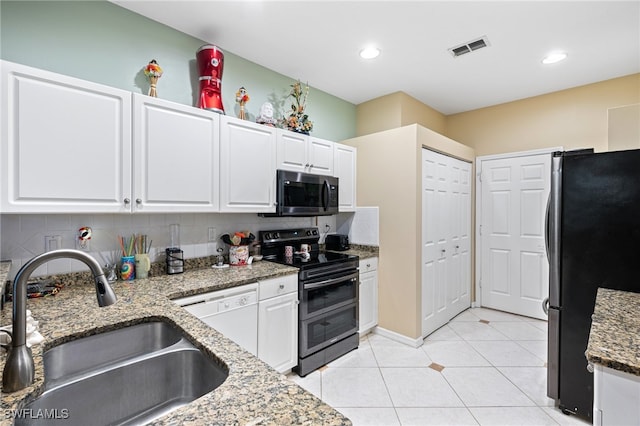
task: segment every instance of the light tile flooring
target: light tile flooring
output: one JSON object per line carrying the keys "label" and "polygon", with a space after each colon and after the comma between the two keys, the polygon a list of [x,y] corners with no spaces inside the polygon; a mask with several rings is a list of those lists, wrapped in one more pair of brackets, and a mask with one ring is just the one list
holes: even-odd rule
{"label": "light tile flooring", "polygon": [[288,377],[351,419],[354,425],[567,425],[588,425],[589,423],[561,413],[546,395],[546,348],[547,322],[483,308],[471,308],[460,314],[450,322],[426,338],[423,347],[413,348],[373,333],[361,339],[359,348],[303,378],[291,373]]}

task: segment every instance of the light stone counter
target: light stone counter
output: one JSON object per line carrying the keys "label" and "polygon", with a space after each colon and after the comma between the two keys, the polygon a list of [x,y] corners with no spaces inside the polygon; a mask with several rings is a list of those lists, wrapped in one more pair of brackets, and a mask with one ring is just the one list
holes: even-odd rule
{"label": "light stone counter", "polygon": [[640,376],[640,293],[635,293],[610,289],[598,288],[588,345],[585,353],[589,362],[602,365],[608,368]]}
{"label": "light stone counter", "polygon": [[[229,376],[220,387],[189,404],[163,417],[153,424],[160,425],[351,425],[348,419],[313,395],[274,371],[261,361],[175,304],[170,299],[241,285],[263,279],[295,273],[298,269],[262,261],[246,266],[223,269],[202,268],[175,275],[161,275],[129,283],[117,282],[114,287],[118,300],[116,304],[102,308],[98,307],[93,282],[88,273],[76,281],[68,282],[59,294],[38,299],[29,299],[27,306],[37,321],[45,342],[33,348],[36,370],[34,384],[26,389],[10,394],[2,393],[0,424],[11,424],[10,413],[42,393],[44,379],[42,357],[43,351],[69,340],[142,322],[161,320],[181,328],[193,343],[210,356],[228,367]],[[11,304],[2,311],[0,318],[3,325],[10,324]],[[4,367],[6,353],[2,350],[0,354],[0,370]]]}

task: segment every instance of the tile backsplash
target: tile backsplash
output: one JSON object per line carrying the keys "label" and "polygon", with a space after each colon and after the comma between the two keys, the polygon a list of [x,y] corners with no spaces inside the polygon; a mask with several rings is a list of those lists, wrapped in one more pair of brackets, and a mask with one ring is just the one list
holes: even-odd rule
{"label": "tile backsplash", "polygon": [[[218,244],[228,252],[228,248],[218,239],[223,234],[243,230],[249,230],[257,237],[260,230],[315,226],[321,231],[322,243],[327,232],[336,232],[336,216],[328,216],[305,218],[265,218],[252,214],[209,214],[200,213],[196,214],[135,214],[127,215],[105,214],[4,214],[0,215],[0,260],[11,260],[13,264],[10,278],[12,278],[21,266],[34,256],[47,251],[45,239],[51,240],[50,246],[59,244],[61,248],[78,248],[76,243],[79,228],[86,226],[92,228],[92,236],[86,250],[102,264],[110,261],[119,260],[121,252],[119,248],[118,235],[129,237],[133,234],[146,234],[153,241],[150,254],[152,261],[163,261],[165,248],[170,244],[169,226],[176,223],[180,225],[180,247],[184,252],[184,258],[202,257],[215,254]],[[68,259],[57,259],[43,265],[35,271],[34,276],[66,273],[85,270],[86,266],[79,261]],[[209,241],[209,228],[214,228],[214,241]]]}
{"label": "tile backsplash", "polygon": [[379,207],[357,207],[355,214],[339,214],[337,217],[337,229],[336,233],[345,234],[349,236],[350,243],[356,244],[378,246],[379,244]]}

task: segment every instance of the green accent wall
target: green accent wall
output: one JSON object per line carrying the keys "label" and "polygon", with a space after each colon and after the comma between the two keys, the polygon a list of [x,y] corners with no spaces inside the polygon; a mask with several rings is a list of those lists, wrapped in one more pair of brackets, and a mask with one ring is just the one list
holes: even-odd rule
{"label": "green accent wall", "polygon": [[[152,59],[156,59],[164,73],[157,85],[158,97],[180,103],[195,106],[199,91],[195,51],[204,44],[216,43],[212,40],[205,42],[106,1],[1,1],[0,2],[0,55],[2,59],[71,76],[138,93],[148,93],[148,82],[141,69]],[[251,99],[245,108],[250,120],[254,121],[263,102],[269,101],[277,108],[284,105],[292,83],[299,78],[304,84],[305,76],[284,76],[225,50],[225,46],[219,46],[225,54],[222,87],[223,102],[226,114],[236,116],[239,108],[235,101],[235,92],[242,86],[246,87]],[[329,140],[339,141],[356,136],[356,105],[311,87],[306,109],[314,125],[312,135]]]}

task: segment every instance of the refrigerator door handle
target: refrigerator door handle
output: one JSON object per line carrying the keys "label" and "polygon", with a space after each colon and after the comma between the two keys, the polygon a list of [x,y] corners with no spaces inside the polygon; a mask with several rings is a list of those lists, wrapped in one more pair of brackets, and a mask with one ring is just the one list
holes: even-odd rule
{"label": "refrigerator door handle", "polygon": [[551,192],[550,192],[548,197],[546,206],[545,223],[545,247],[546,251],[547,259],[549,263],[551,262],[549,250],[549,220],[550,210],[551,196]]}
{"label": "refrigerator door handle", "polygon": [[549,207],[547,227],[548,225],[548,245],[549,267],[550,274],[549,281],[549,301],[551,307],[560,307],[561,265],[561,221],[562,215],[561,211],[562,205],[562,156],[560,152],[559,155],[552,156],[552,163],[550,193],[548,207]]}
{"label": "refrigerator door handle", "polygon": [[549,299],[548,297],[544,299],[542,303],[542,308],[546,316],[547,315],[548,317],[549,311]]}

